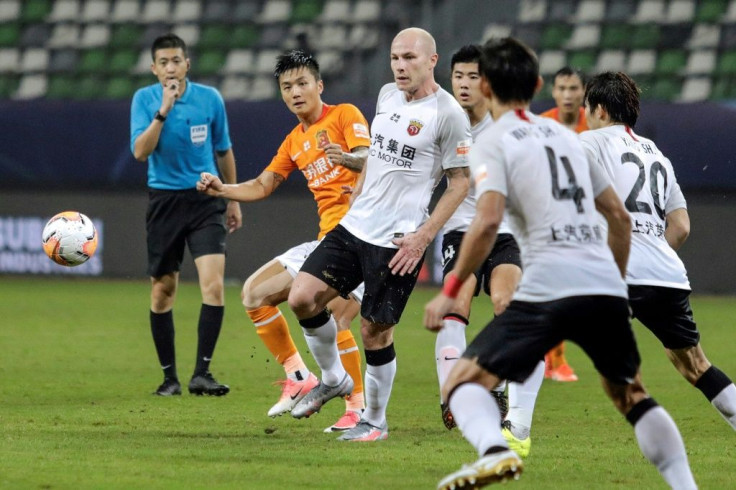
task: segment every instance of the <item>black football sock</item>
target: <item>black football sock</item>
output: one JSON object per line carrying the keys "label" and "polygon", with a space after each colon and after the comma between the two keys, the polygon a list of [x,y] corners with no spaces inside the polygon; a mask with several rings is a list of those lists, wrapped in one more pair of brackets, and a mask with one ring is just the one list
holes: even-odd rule
{"label": "black football sock", "polygon": [[222,324],[224,313],[224,306],[215,306],[202,304],[199,320],[198,329],[198,347],[195,371],[194,376],[206,373],[209,369],[210,362],[218,339]]}
{"label": "black football sock", "polygon": [[177,375],[175,357],[175,335],[173,317],[173,313],[171,310],[165,313],[158,313],[150,312],[150,325],[154,343],[162,369],[166,378],[170,378],[177,379]]}

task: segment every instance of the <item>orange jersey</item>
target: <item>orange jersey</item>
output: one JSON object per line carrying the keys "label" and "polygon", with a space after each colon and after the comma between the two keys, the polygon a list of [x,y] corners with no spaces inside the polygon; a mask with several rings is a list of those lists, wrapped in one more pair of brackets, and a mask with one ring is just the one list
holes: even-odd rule
{"label": "orange jersey", "polygon": [[279,148],[276,155],[265,170],[276,173],[286,178],[295,170],[301,170],[317,203],[320,220],[320,231],[317,238],[321,238],[328,232],[334,228],[347,211],[349,206],[349,196],[343,193],[342,185],[355,187],[359,174],[339,165],[331,165],[322,149],[325,144],[334,143],[339,144],[346,153],[359,146],[370,147],[370,137],[367,121],[358,108],[350,104],[342,104],[334,106],[323,104],[323,111],[318,121],[313,124],[305,131],[301,122],[287,136]]}
{"label": "orange jersey", "polygon": [[[582,106],[579,110],[578,124],[575,128],[575,132],[579,134],[580,133],[589,129],[587,123],[585,115],[585,111]],[[550,118],[555,120],[561,123],[559,116],[559,108],[554,108],[540,114],[540,116]]]}

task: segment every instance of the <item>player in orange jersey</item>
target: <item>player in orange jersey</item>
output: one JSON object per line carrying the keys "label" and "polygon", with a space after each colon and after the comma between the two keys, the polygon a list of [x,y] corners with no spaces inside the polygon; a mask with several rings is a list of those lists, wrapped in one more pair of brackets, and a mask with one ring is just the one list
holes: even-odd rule
{"label": "player in orange jersey", "polygon": [[[295,169],[302,172],[317,203],[320,220],[320,231],[317,240],[296,246],[262,266],[247,279],[243,287],[242,298],[247,313],[254,323],[259,336],[287,373],[280,399],[267,413],[274,417],[290,411],[318,383],[318,379],[309,371],[298,351],[289,332],[288,325],[277,306],[287,300],[294,278],[304,261],[326,233],[336,226],[349,207],[349,195],[343,191],[343,186],[354,187],[367,157],[370,138],[367,121],[358,109],[351,104],[327,105],[320,100],[323,87],[317,60],[301,51],[295,50],[278,57],[274,75],[277,79],[283,100],[289,109],[297,116],[299,123],[284,140],[271,162],[257,178],[239,184],[225,185],[214,175],[204,172],[196,186],[199,191],[243,202],[257,201],[268,197]],[[343,366],[355,382],[353,393],[346,398],[346,413],[324,432],[348,430],[356,425],[364,408],[360,352],[348,327],[358,313],[363,291],[362,284],[347,298],[337,297],[329,306],[338,325],[336,341]]]}
{"label": "player in orange jersey", "polygon": [[[585,76],[581,71],[568,67],[564,67],[556,72],[552,90],[552,95],[557,106],[541,114],[542,117],[547,117],[555,120],[579,134],[588,129],[583,102],[585,87]],[[564,354],[565,348],[564,341],[552,349],[545,355],[545,378],[563,382],[577,381],[578,378],[573,369],[568,363]]]}

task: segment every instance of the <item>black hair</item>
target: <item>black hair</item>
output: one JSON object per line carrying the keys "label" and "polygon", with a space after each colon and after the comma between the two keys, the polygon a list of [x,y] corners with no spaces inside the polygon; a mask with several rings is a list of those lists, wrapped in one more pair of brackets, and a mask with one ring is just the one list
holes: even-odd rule
{"label": "black hair", "polygon": [[629,76],[622,72],[613,73],[609,71],[594,76],[587,84],[584,98],[584,102],[593,112],[599,105],[607,111],[612,121],[634,127],[638,119],[640,111],[640,89]]}
{"label": "black hair", "polygon": [[577,76],[580,80],[583,87],[585,87],[587,82],[587,76],[582,70],[568,66],[565,66],[557,71],[554,75],[553,80],[553,85],[558,77],[563,76],[567,77],[572,76]]}
{"label": "black hair", "polygon": [[298,49],[295,49],[278,56],[277,59],[276,66],[273,73],[274,78],[278,79],[285,72],[302,68],[308,69],[314,76],[317,81],[321,80],[319,65],[315,58],[310,54]]}
{"label": "black hair", "polygon": [[511,37],[497,39],[490,39],[483,45],[480,66],[481,73],[488,81],[495,97],[502,103],[515,101],[520,102],[528,102],[533,98],[537,84],[539,73],[539,66],[537,57],[533,51],[521,41]]}
{"label": "black hair", "polygon": [[155,55],[156,51],[162,49],[177,48],[181,48],[184,54],[185,58],[188,57],[187,52],[187,47],[185,42],[181,38],[176,35],[172,33],[167,33],[155,39],[151,48],[151,55],[153,60],[155,61]]}
{"label": "black hair", "polygon": [[452,55],[450,64],[452,70],[457,63],[479,63],[482,53],[479,45],[475,44],[469,44],[463,46]]}

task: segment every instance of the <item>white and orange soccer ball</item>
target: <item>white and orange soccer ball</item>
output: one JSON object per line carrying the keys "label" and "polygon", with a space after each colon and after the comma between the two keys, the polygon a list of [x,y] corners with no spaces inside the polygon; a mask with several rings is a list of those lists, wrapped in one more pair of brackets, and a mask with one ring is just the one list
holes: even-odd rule
{"label": "white and orange soccer ball", "polygon": [[44,227],[42,234],[42,243],[45,252],[52,261],[64,266],[77,266],[89,260],[95,252],[98,244],[98,235],[93,223],[86,215],[75,211],[65,211],[53,216]]}

